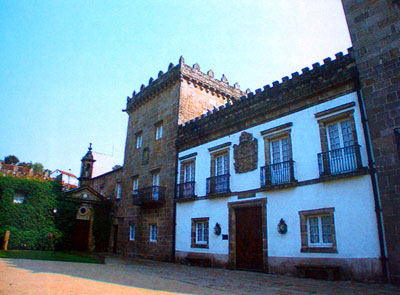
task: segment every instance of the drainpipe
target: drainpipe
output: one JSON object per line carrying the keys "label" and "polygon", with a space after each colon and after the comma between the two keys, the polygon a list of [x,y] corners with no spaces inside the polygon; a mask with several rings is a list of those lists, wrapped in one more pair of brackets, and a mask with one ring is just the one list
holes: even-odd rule
{"label": "drainpipe", "polygon": [[354,81],[356,86],[357,95],[360,109],[361,115],[362,124],[364,129],[364,134],[368,159],[369,172],[371,179],[374,197],[375,205],[375,211],[377,219],[380,248],[381,255],[380,259],[382,264],[382,268],[385,279],[390,283],[390,275],[388,265],[386,242],[384,231],[383,219],[381,203],[377,176],[375,162],[373,154],[370,133],[368,126],[368,121],[365,109],[364,101],[361,90],[359,78],[355,77]]}

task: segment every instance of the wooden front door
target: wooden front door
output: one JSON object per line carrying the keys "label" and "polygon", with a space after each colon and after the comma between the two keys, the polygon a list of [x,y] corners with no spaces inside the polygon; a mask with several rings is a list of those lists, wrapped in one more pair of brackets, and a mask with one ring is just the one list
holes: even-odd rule
{"label": "wooden front door", "polygon": [[73,247],[74,249],[82,251],[86,251],[88,250],[89,242],[89,238],[90,220],[76,220],[76,222],[73,228],[73,235],[72,239]]}
{"label": "wooden front door", "polygon": [[118,225],[114,225],[113,228],[113,233],[114,231],[113,238],[113,253],[117,253],[118,236]]}
{"label": "wooden front door", "polygon": [[261,206],[257,206],[253,207],[235,208],[236,220],[236,268],[240,269],[255,270],[263,270],[263,255],[262,232],[262,221]]}

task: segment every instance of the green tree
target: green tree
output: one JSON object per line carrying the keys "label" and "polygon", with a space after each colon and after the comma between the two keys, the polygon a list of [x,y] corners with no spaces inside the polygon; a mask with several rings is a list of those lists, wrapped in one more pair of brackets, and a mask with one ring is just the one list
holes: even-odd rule
{"label": "green tree", "polygon": [[7,164],[15,164],[19,163],[19,159],[14,155],[8,155],[10,156],[6,156],[4,159],[4,162]]}

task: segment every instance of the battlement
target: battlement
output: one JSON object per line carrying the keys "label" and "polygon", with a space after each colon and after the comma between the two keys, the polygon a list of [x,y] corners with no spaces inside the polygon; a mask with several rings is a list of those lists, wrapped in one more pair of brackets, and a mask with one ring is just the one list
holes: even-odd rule
{"label": "battlement", "polygon": [[351,47],[346,55],[340,52],[335,55],[336,59],[325,58],[323,64],[316,63],[312,65],[312,70],[307,67],[303,69],[301,75],[297,72],[291,74],[291,78],[287,77],[283,77],[281,82],[275,81],[270,85],[263,86],[263,89],[258,89],[253,93],[248,93],[247,97],[243,96],[232,104],[227,104],[206,113],[187,122],[183,125],[179,126],[179,132],[177,146],[192,142],[191,145],[205,135],[212,133],[217,134],[219,130],[225,129],[232,131],[249,124],[248,122],[255,121],[257,116],[264,117],[271,113],[288,104],[294,105],[297,101],[317,95],[334,87],[345,83],[354,78],[356,74],[356,70]]}
{"label": "battlement", "polygon": [[138,92],[134,91],[133,92],[131,97],[127,96],[127,107],[126,111],[130,112],[137,108],[146,101],[152,97],[158,96],[157,94],[178,81],[185,81],[189,84],[193,84],[197,87],[203,88],[207,91],[214,93],[218,96],[223,96],[226,101],[234,101],[250,92],[249,88],[246,92],[241,91],[238,83],[235,83],[232,87],[229,83],[225,75],[222,75],[221,80],[214,79],[214,73],[211,69],[206,73],[201,72],[199,64],[196,63],[191,67],[184,63],[184,59],[181,55],[179,62],[175,67],[173,63],[169,64],[167,72],[159,71],[157,79],[150,78],[147,87],[143,83]]}

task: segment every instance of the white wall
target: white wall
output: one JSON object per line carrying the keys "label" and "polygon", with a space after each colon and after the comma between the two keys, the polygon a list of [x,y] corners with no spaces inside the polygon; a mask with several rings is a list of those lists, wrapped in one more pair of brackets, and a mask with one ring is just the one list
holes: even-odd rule
{"label": "white wall", "polygon": [[[210,153],[208,149],[231,141],[230,154],[230,177],[231,191],[242,191],[252,189],[256,189],[260,187],[260,167],[265,166],[264,145],[264,140],[260,133],[265,130],[279,126],[286,123],[293,122],[291,129],[292,151],[294,163],[295,177],[298,181],[302,181],[317,178],[319,177],[317,154],[321,152],[321,145],[320,140],[319,127],[314,114],[346,103],[352,102],[356,103],[354,115],[358,142],[361,147],[361,154],[363,166],[367,166],[367,156],[363,131],[356,93],[352,93],[333,100],[317,105],[270,122],[265,123],[204,144],[179,153],[179,157],[181,157],[195,152],[199,153],[196,157],[195,176],[196,185],[195,192],[198,196],[206,196],[206,178],[210,177]],[[250,133],[258,140],[258,169],[245,173],[237,174],[234,172],[233,145],[238,144],[240,135],[243,131]]]}
{"label": "white wall", "polygon": [[[369,176],[365,175],[348,179],[325,182],[288,189],[257,193],[256,198],[267,198],[267,227],[268,255],[280,257],[323,257],[346,258],[377,258],[380,254],[378,236],[372,189]],[[228,222],[229,218],[228,202],[238,201],[237,196],[232,196],[228,198],[198,200],[191,202],[177,203],[176,230],[176,250],[180,251],[225,254],[229,254],[229,247],[228,240],[222,240],[222,235],[229,233]],[[334,207],[334,218],[338,253],[301,253],[300,222],[299,211]],[[209,249],[197,248],[191,248],[191,218],[209,217],[210,236],[209,241]],[[288,232],[284,234],[278,234],[277,225],[282,217],[288,226]],[[222,227],[222,233],[219,237],[213,234],[213,229],[217,221]]]}
{"label": "white wall", "polygon": [[[355,177],[289,188],[257,193],[256,198],[267,197],[267,223],[268,255],[280,257],[310,257],[363,258],[379,257],[379,244],[372,188],[369,174]],[[291,134],[293,159],[295,163],[295,177],[299,182],[319,178],[317,155],[321,150],[319,127],[314,114],[350,102],[355,102],[354,117],[363,165],[367,167],[367,157],[359,108],[356,93],[352,93],[306,109],[279,119],[259,125],[225,137],[187,150],[180,153],[179,157],[197,152],[195,177],[196,185],[195,194],[199,196],[206,196],[206,178],[210,177],[210,153],[208,149],[232,141],[230,148],[230,186],[232,192],[237,192],[260,188],[260,167],[265,166],[264,151],[264,142],[260,132],[292,121]],[[188,202],[177,203],[176,230],[176,250],[181,251],[223,254],[228,254],[229,248],[228,240],[222,240],[222,235],[228,233],[228,202],[237,201],[237,195],[225,198],[196,200]],[[338,253],[301,253],[300,226],[299,211],[324,208],[335,207],[334,216],[337,247]],[[236,174],[234,170],[233,145],[239,143],[240,134],[244,131],[251,133],[258,141],[258,169],[246,173]],[[197,248],[191,248],[191,218],[209,217],[210,236],[209,249]],[[288,225],[288,232],[284,235],[277,233],[277,225],[282,217]],[[213,227],[217,221],[222,227],[222,234],[217,237],[213,232]]]}

